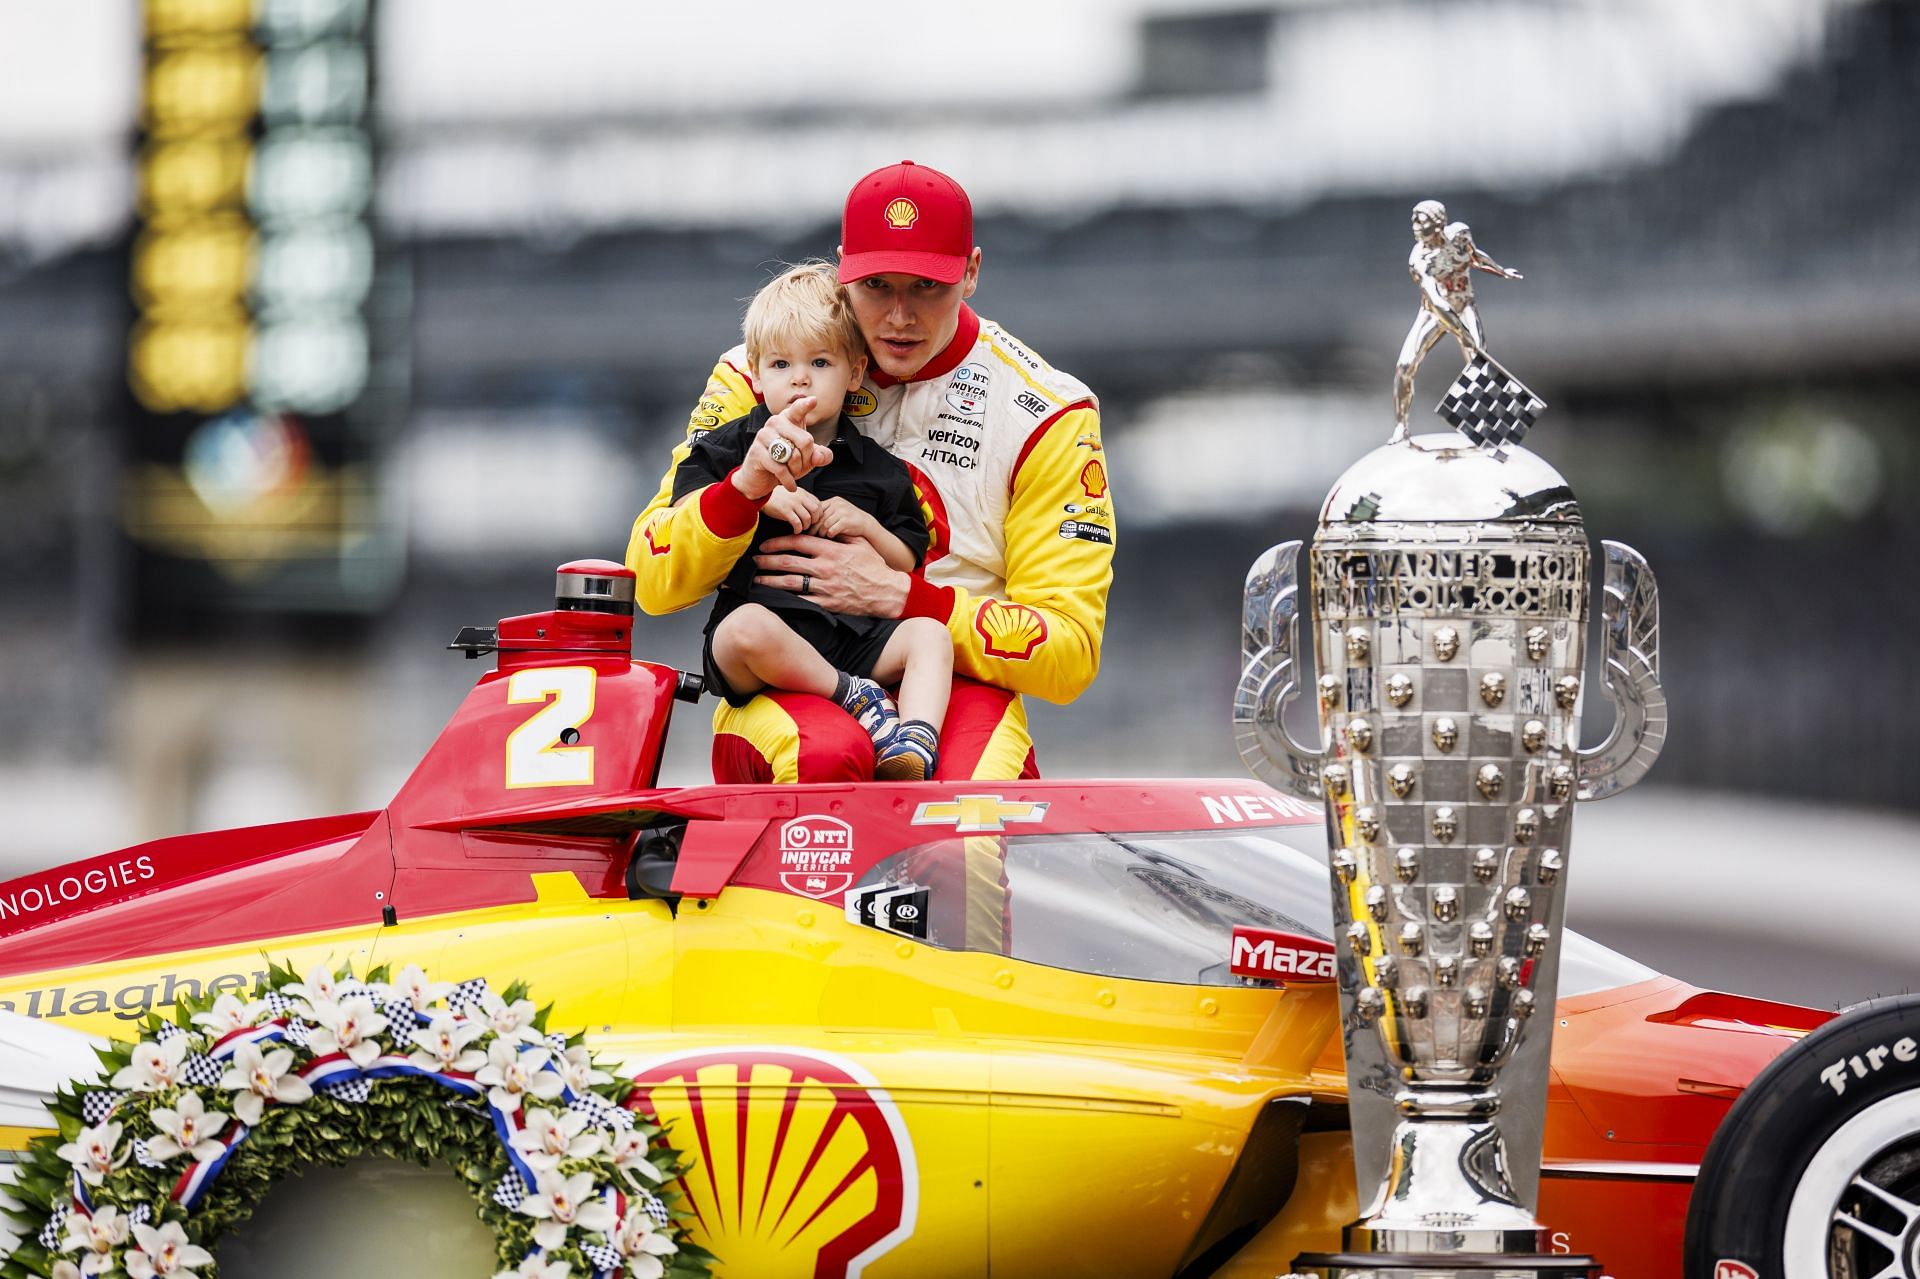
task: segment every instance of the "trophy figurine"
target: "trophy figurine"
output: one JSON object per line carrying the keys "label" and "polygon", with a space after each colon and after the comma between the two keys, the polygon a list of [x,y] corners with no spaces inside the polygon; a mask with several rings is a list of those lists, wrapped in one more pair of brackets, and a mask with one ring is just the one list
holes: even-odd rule
{"label": "trophy figurine", "polygon": [[[1394,433],[1339,478],[1323,505],[1309,558],[1321,743],[1303,746],[1281,720],[1296,692],[1297,540],[1267,550],[1250,569],[1244,598],[1243,667],[1233,711],[1239,749],[1253,772],[1288,792],[1324,802],[1328,823],[1335,934],[1361,1220],[1346,1228],[1343,1252],[1301,1255],[1295,1266],[1326,1273],[1589,1275],[1593,1258],[1548,1254],[1535,1215],[1574,802],[1608,796],[1640,779],[1656,759],[1665,736],[1665,703],[1658,678],[1656,581],[1643,558],[1621,543],[1603,542],[1602,680],[1616,715],[1605,742],[1581,747],[1591,550],[1573,493],[1555,470],[1519,444],[1545,404],[1489,355],[1467,277],[1475,269],[1520,278],[1475,248],[1467,228],[1430,200],[1415,207],[1412,269],[1423,303],[1396,370]],[[1468,363],[1435,410],[1454,430],[1410,437],[1406,419],[1416,365],[1444,332],[1457,338]]]}

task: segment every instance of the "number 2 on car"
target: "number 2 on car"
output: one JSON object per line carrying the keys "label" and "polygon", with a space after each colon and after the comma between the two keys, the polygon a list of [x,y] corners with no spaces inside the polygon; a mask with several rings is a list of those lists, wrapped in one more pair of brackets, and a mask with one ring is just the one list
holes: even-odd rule
{"label": "number 2 on car", "polygon": [[510,789],[530,787],[592,785],[594,778],[594,747],[561,744],[562,735],[585,724],[594,711],[597,674],[590,666],[528,668],[516,672],[508,679],[507,700],[509,704],[546,703],[507,736],[505,751],[505,786]]}

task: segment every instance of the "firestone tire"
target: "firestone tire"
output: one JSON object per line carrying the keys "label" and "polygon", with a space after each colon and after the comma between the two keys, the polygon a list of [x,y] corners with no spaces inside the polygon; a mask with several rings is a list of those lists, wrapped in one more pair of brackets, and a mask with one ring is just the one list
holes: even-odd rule
{"label": "firestone tire", "polygon": [[1758,1075],[1730,1111],[1707,1151],[1691,1201],[1686,1235],[1684,1275],[1695,1279],[1920,1279],[1920,995],[1873,1000],[1852,1009],[1785,1052]]}

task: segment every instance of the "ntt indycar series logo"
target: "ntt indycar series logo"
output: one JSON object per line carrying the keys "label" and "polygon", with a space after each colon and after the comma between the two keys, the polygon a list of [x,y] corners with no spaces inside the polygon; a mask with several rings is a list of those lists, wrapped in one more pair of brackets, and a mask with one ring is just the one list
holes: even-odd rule
{"label": "ntt indycar series logo", "polygon": [[788,821],[780,831],[780,881],[791,891],[818,899],[828,898],[844,892],[852,884],[853,833],[850,823],[838,818],[820,815],[807,815]]}

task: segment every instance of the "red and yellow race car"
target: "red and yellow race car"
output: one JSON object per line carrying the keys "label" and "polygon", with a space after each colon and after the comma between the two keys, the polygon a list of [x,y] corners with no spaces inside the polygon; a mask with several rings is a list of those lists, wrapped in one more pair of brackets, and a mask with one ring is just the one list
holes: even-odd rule
{"label": "red and yellow race car", "polygon": [[[269,963],[419,964],[447,978],[521,979],[639,1082],[637,1097],[691,1162],[683,1189],[724,1274],[756,1279],[1027,1274],[1270,1279],[1303,1250],[1331,1250],[1357,1213],[1329,951],[1330,899],[1322,813],[1247,779],[658,787],[656,773],[672,708],[692,677],[630,656],[632,617],[591,608],[565,607],[462,633],[461,647],[499,656],[385,810],[161,840],[0,884],[0,1010],[113,1037],[186,992],[248,992]],[[1557,1249],[1596,1254],[1618,1279],[1678,1277],[1688,1196],[1708,1141],[1750,1079],[1829,1014],[1695,989],[1574,935],[1564,951],[1539,1206]],[[621,571],[591,562],[564,567],[560,579]],[[34,1132],[0,1127],[0,1146],[19,1151]]]}

